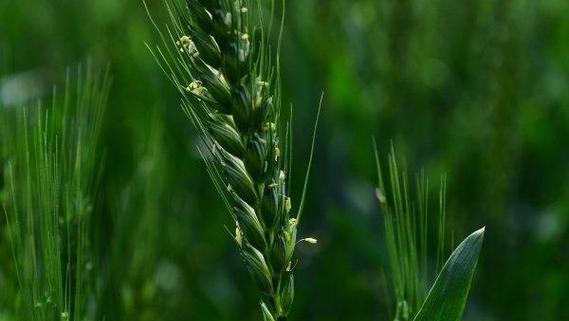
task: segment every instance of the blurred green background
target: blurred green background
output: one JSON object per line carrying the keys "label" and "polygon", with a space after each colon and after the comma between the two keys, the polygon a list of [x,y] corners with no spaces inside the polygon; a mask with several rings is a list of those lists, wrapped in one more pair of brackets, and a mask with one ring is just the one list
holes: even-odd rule
{"label": "blurred green background", "polygon": [[[374,196],[375,174],[372,141],[374,135],[384,153],[392,141],[412,170],[424,169],[431,176],[449,173],[448,205],[451,233],[461,239],[479,226],[487,225],[486,239],[465,320],[490,321],[568,320],[569,271],[569,2],[565,0],[288,0],[282,59],[284,101],[294,105],[294,177],[303,176],[309,151],[309,138],[322,90],[325,96],[315,161],[301,235],[318,237],[318,247],[300,247],[297,271],[297,293],[292,320],[388,320],[384,276],[385,258],[381,216]],[[91,58],[103,68],[108,62],[114,79],[104,125],[105,162],[100,195],[96,209],[97,262],[95,271],[101,280],[98,288],[106,310],[100,314],[100,320],[259,320],[257,294],[223,225],[232,225],[194,147],[197,135],[179,107],[177,95],[145,46],[158,41],[140,0],[0,0],[0,97],[6,108],[37,98],[50,96],[52,83],[62,83],[66,67]],[[9,248],[4,232],[0,240],[0,319],[8,318],[15,288]],[[147,1],[158,22],[165,23],[163,0]],[[301,190],[301,178],[292,189],[298,201]]]}

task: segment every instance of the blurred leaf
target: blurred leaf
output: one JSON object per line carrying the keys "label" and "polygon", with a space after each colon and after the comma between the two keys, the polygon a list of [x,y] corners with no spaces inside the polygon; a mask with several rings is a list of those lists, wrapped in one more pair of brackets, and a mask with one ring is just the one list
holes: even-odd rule
{"label": "blurred leaf", "polygon": [[469,236],[457,247],[445,264],[442,270],[439,274],[424,303],[414,320],[415,321],[457,321],[461,320],[474,273],[483,241],[485,230],[484,227]]}

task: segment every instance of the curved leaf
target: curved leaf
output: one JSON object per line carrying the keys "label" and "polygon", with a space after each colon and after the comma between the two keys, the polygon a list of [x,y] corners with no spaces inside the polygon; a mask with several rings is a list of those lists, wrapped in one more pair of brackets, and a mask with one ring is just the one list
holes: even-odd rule
{"label": "curved leaf", "polygon": [[461,321],[465,306],[484,237],[485,229],[484,227],[469,236],[459,245],[451,255],[443,267],[422,306],[413,321]]}

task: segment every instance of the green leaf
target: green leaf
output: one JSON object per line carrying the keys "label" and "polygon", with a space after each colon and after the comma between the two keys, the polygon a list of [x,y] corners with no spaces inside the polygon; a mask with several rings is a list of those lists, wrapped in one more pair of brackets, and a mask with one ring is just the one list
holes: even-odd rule
{"label": "green leaf", "polygon": [[484,237],[485,229],[484,227],[469,236],[457,247],[443,267],[422,306],[413,321],[461,321],[465,306]]}

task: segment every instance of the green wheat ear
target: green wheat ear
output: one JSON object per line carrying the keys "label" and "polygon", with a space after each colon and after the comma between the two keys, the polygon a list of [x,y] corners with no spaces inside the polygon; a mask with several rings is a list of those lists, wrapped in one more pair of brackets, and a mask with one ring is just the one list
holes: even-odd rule
{"label": "green wheat ear", "polygon": [[[388,160],[388,170],[384,173],[379,158],[379,154],[376,147],[375,152],[379,184],[377,195],[384,216],[385,234],[390,272],[390,279],[395,299],[395,321],[460,321],[463,313],[482,244],[485,229],[474,232],[460,244],[441,269],[441,261],[445,254],[446,188],[446,177],[442,176],[434,223],[430,220],[432,209],[429,200],[429,180],[422,173],[417,179],[415,184],[410,184],[406,170],[399,165],[392,145]],[[429,243],[428,230],[430,225],[437,226],[436,255],[438,277],[428,292],[429,279],[428,262],[429,256],[428,247]]]}
{"label": "green wheat ear", "polygon": [[267,19],[261,0],[186,0],[182,6],[177,2],[165,2],[171,18],[171,25],[162,34],[163,46],[150,49],[181,95],[183,109],[201,134],[202,142],[199,148],[215,187],[225,203],[235,223],[234,238],[242,255],[244,262],[262,293],[261,308],[265,321],[286,320],[294,298],[294,252],[297,245],[297,230],[306,192],[307,173],[302,198],[297,211],[293,210],[293,202],[289,193],[291,159],[289,122],[281,117],[281,104],[278,54],[282,29],[282,19],[277,44],[272,46],[269,40],[274,26],[276,6],[273,0]]}
{"label": "green wheat ear", "polygon": [[96,182],[101,162],[98,143],[103,112],[107,100],[108,84],[106,73],[97,73],[90,66],[78,69],[76,77],[68,76],[63,96],[55,92],[51,104],[37,103],[32,105],[0,110],[0,130],[4,154],[7,158],[6,175],[6,189],[2,202],[8,225],[8,230],[20,291],[17,301],[18,319],[42,321],[63,320],[87,320],[86,304],[90,289],[91,262],[87,233],[96,193]]}

